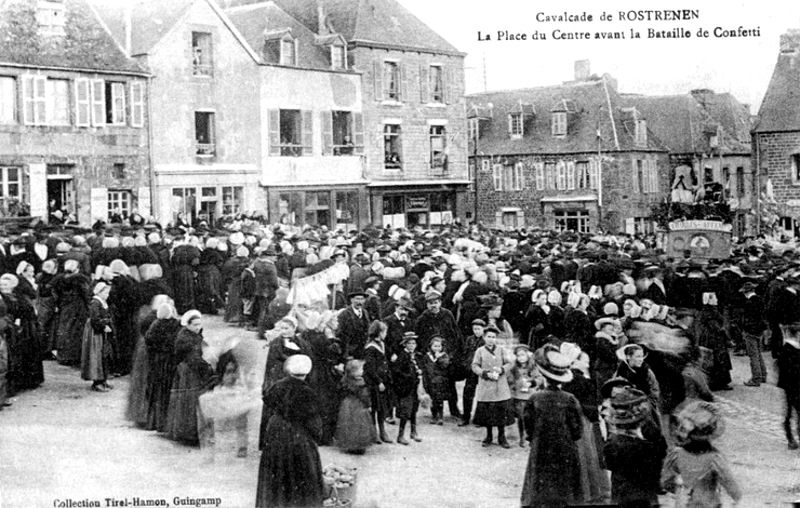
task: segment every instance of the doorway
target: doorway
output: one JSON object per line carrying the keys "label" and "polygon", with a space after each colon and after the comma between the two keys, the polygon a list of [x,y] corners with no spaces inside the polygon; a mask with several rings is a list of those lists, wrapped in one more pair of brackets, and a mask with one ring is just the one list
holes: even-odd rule
{"label": "doorway", "polygon": [[74,214],[75,210],[74,195],[74,183],[72,179],[49,179],[47,182],[48,208],[48,214],[51,214],[58,210],[65,214]]}

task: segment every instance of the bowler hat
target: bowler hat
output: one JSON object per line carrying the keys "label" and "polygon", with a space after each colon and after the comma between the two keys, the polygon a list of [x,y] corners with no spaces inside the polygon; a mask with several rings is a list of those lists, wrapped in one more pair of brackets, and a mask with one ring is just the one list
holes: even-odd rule
{"label": "bowler hat", "polygon": [[614,388],[619,387],[631,387],[632,385],[631,381],[624,377],[620,376],[616,376],[611,378],[602,385],[600,389],[600,394],[603,399],[608,399],[612,397],[612,393]]}
{"label": "bowler hat", "polygon": [[348,299],[351,299],[359,296],[366,297],[368,296],[364,291],[360,290],[354,290],[348,294]]}

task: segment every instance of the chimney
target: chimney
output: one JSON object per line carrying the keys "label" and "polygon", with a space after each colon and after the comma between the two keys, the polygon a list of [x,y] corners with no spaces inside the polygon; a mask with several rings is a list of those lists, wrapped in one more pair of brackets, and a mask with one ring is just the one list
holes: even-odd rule
{"label": "chimney", "polygon": [[574,64],[574,77],[575,81],[587,81],[590,76],[590,60],[577,60]]}
{"label": "chimney", "polygon": [[317,0],[317,18],[318,34],[322,36],[323,35],[328,35],[328,30],[326,21],[325,16],[325,10],[323,4],[324,0]]}
{"label": "chimney", "polygon": [[130,2],[125,4],[124,15],[124,49],[127,55],[131,57],[132,45],[132,6]]}
{"label": "chimney", "polygon": [[780,54],[789,54],[796,55],[800,50],[800,29],[791,29],[780,36]]}

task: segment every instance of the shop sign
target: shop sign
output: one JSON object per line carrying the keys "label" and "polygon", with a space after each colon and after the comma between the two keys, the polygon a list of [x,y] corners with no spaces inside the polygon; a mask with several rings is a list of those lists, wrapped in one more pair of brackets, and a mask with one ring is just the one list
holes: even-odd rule
{"label": "shop sign", "polygon": [[723,223],[718,221],[698,220],[687,220],[685,221],[677,221],[669,223],[669,227],[670,231],[704,230],[723,232],[728,232],[732,231],[732,225]]}
{"label": "shop sign", "polygon": [[406,196],[406,211],[413,211],[417,210],[426,211],[429,209],[429,203],[428,196]]}

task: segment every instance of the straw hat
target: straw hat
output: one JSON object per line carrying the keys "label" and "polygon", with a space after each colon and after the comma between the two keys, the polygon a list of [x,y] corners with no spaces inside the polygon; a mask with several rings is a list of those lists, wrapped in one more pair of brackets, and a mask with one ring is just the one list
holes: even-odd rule
{"label": "straw hat", "polygon": [[643,392],[637,389],[626,386],[623,390],[614,395],[611,399],[611,410],[609,416],[610,423],[619,427],[636,427],[646,418],[650,411],[650,405],[649,400]]}
{"label": "straw hat", "polygon": [[565,383],[570,382],[573,378],[573,374],[570,368],[571,361],[554,346],[545,346],[534,352],[534,361],[542,375],[554,381],[561,383]]}
{"label": "straw hat", "polygon": [[689,402],[677,415],[678,427],[675,433],[679,441],[710,441],[719,437],[724,433],[725,427],[720,411],[716,405],[705,401],[698,401]]}

